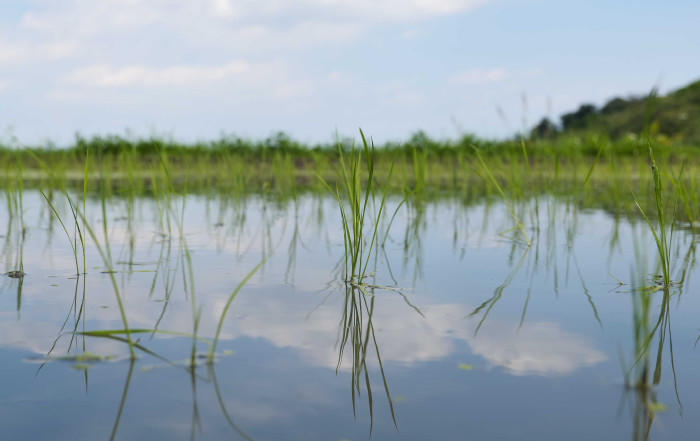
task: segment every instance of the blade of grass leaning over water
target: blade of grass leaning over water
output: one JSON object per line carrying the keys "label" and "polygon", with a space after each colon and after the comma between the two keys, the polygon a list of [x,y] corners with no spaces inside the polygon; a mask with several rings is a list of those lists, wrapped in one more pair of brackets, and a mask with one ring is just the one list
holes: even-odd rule
{"label": "blade of grass leaning over water", "polygon": [[214,338],[211,344],[207,358],[207,363],[213,363],[216,349],[226,315],[231,304],[241,289],[266,262],[268,258],[265,258],[252,269],[241,281],[229,296],[221,313]]}
{"label": "blade of grass leaning over water", "polygon": [[489,180],[496,188],[501,197],[518,229],[522,235],[527,245],[531,246],[531,241],[526,231],[525,230],[523,222],[517,214],[511,200],[507,196],[487,165],[479,151],[475,146],[474,149],[475,153]]}
{"label": "blade of grass leaning over water", "polygon": [[[130,357],[135,358],[134,345],[129,328],[126,313],[112,263],[107,235],[107,230],[106,211],[104,205],[104,197],[103,199],[103,226],[105,233],[105,247],[103,248],[93,229],[87,220],[85,214],[76,208],[77,215],[79,215],[88,233],[92,239],[106,267],[112,286],[116,299],[121,318],[124,328],[129,347]],[[65,197],[69,198],[67,192]]]}
{"label": "blade of grass leaning over water", "polygon": [[[40,190],[40,193],[43,197],[47,203],[55,217],[57,218],[68,240],[74,257],[76,271],[76,275],[80,274],[80,268],[78,262],[78,256],[75,242],[68,231],[64,222],[61,216],[56,208],[50,199],[46,195],[43,191]],[[81,236],[81,243],[82,241],[82,234]],[[72,203],[71,206],[72,209]]]}

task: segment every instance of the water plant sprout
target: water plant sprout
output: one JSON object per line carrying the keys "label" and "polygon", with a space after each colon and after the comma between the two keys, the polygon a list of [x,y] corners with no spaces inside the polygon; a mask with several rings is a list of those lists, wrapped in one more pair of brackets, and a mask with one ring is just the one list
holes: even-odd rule
{"label": "water plant sprout", "polygon": [[[338,146],[340,168],[339,181],[336,185],[334,190],[319,176],[322,181],[335,197],[340,210],[344,241],[345,269],[345,281],[353,285],[361,285],[366,275],[370,258],[377,248],[377,236],[381,218],[385,207],[388,185],[384,187],[381,198],[374,220],[370,221],[368,214],[368,208],[374,201],[377,191],[375,179],[375,161],[376,155],[373,143],[368,141],[361,129],[362,148],[358,149],[353,145],[347,160],[340,144]],[[392,164],[387,181],[391,181],[393,168]],[[366,179],[363,172],[366,166]]]}

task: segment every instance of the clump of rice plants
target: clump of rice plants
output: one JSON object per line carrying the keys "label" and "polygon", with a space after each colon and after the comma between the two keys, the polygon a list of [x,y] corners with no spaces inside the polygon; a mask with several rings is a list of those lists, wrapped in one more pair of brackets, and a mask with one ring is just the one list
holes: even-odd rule
{"label": "clump of rice plants", "polygon": [[[340,210],[344,241],[345,259],[345,282],[355,285],[361,285],[367,274],[367,269],[371,255],[377,250],[377,235],[379,227],[379,223],[385,207],[388,185],[385,185],[374,219],[370,221],[368,209],[374,202],[377,192],[377,185],[375,181],[375,165],[376,155],[373,143],[368,141],[361,129],[362,148],[356,149],[354,144],[347,158],[340,144],[338,147],[340,171],[339,181],[334,190],[319,176],[336,199]],[[393,165],[387,178],[390,183],[393,169]],[[366,170],[366,179],[364,174]]]}
{"label": "clump of rice plants", "polygon": [[646,221],[653,236],[656,245],[662,273],[662,282],[664,287],[668,287],[672,284],[671,277],[671,265],[670,263],[674,224],[675,212],[675,205],[674,203],[672,218],[668,219],[669,209],[668,204],[664,204],[662,193],[662,183],[660,173],[654,155],[653,149],[650,143],[649,148],[649,156],[651,164],[655,205],[657,218],[658,228],[655,228],[648,216],[637,199],[635,197],[635,203],[637,207]]}

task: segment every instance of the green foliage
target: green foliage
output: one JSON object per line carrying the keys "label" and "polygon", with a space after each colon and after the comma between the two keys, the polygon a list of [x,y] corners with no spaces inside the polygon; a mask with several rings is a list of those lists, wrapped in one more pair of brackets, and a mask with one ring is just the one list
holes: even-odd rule
{"label": "green foliage", "polygon": [[[590,131],[606,134],[613,139],[620,139],[626,137],[634,137],[648,128],[652,135],[663,141],[696,144],[700,144],[700,80],[658,98],[653,92],[647,96],[614,97],[598,108],[591,104],[584,104],[574,111],[561,116],[561,133],[568,135]],[[549,120],[545,118],[532,129],[531,137],[545,138],[551,135],[552,131]],[[554,127],[556,133],[558,128]]]}
{"label": "green foliage", "polygon": [[[334,190],[321,178],[327,187],[336,198],[341,214],[344,237],[345,257],[345,281],[357,285],[362,284],[365,277],[370,258],[377,247],[377,234],[381,217],[384,210],[388,186],[385,186],[374,220],[370,220],[368,208],[375,203],[376,190],[375,173],[375,151],[374,146],[369,144],[363,132],[360,133],[363,145],[361,149],[351,148],[347,162],[343,149],[339,148],[340,171],[339,182]],[[389,172],[388,181],[391,180],[393,165]],[[367,177],[365,181],[363,170],[366,166]]]}

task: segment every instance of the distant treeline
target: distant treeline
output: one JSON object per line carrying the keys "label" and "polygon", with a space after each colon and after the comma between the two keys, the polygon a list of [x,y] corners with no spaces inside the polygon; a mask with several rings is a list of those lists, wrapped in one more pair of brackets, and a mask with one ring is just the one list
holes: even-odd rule
{"label": "distant treeline", "polygon": [[611,99],[599,108],[592,104],[583,104],[575,111],[562,115],[558,124],[547,118],[542,119],[531,131],[530,138],[555,138],[561,135],[593,131],[606,134],[613,139],[617,139],[632,135],[637,135],[646,131],[655,136],[667,139],[673,142],[700,144],[700,81],[696,81],[665,96],[657,96],[654,92],[643,96],[617,97]]}

